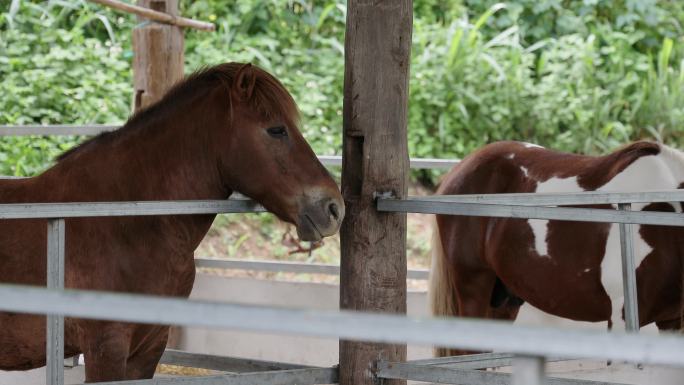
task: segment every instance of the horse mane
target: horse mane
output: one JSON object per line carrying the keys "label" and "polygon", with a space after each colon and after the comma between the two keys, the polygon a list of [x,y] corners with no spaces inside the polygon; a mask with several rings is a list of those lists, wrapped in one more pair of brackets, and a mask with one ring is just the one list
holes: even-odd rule
{"label": "horse mane", "polygon": [[[240,69],[249,64],[231,62],[202,68],[189,75],[175,85],[158,101],[132,115],[122,127],[114,131],[103,132],[87,140],[58,156],[56,160],[61,161],[82,150],[95,144],[101,144],[130,133],[145,129],[155,122],[167,117],[192,101],[219,87],[223,87],[227,94],[227,102],[232,118],[232,102],[230,89],[233,85],[236,75]],[[299,111],[293,98],[281,83],[269,73],[255,66],[251,66],[251,70],[255,78],[255,85],[250,99],[245,101],[254,110],[267,119],[274,118],[280,116],[292,123],[297,123],[299,119]]]}

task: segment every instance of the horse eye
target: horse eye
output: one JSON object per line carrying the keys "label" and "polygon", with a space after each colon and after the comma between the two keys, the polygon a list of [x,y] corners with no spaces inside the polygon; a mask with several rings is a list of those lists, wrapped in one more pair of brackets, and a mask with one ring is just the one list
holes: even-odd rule
{"label": "horse eye", "polygon": [[279,126],[275,127],[272,127],[267,129],[268,134],[271,136],[275,138],[283,138],[288,136],[286,130],[284,126]]}

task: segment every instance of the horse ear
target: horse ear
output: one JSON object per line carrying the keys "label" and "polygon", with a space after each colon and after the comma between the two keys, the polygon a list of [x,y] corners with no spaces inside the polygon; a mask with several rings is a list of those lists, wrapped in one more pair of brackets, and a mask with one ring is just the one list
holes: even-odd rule
{"label": "horse ear", "polygon": [[247,63],[240,67],[235,75],[235,79],[233,85],[233,91],[238,98],[242,100],[249,100],[252,96],[256,81],[256,76],[253,68],[251,64]]}

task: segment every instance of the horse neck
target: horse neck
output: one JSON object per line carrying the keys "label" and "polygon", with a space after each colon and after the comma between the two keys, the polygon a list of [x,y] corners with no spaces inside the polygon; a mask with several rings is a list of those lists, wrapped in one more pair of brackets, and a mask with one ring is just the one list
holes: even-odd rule
{"label": "horse neck", "polygon": [[180,113],[171,114],[159,119],[151,119],[142,127],[124,128],[121,133],[87,144],[83,148],[68,156],[36,179],[37,183],[46,187],[44,191],[53,190],[52,196],[46,196],[46,201],[107,201],[225,199],[232,193],[225,189],[221,182],[217,167],[217,157],[212,151],[215,147],[210,144],[210,133],[218,121],[211,122],[211,114],[203,114],[198,102],[194,108],[183,109]]}

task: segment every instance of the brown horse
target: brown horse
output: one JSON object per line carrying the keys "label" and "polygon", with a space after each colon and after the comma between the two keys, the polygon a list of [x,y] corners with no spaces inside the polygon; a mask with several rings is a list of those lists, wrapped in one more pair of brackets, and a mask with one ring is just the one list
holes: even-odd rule
{"label": "brown horse", "polygon": [[[336,233],[344,216],[344,204],[336,184],[298,131],[298,113],[294,100],[277,79],[262,70],[248,64],[228,63],[199,71],[176,86],[159,102],[136,114],[119,130],[98,136],[61,156],[56,164],[41,175],[29,179],[0,181],[0,203],[227,199],[234,190],[253,198],[282,219],[295,225],[301,239],[314,241]],[[214,215],[66,219],[66,287],[73,288],[187,297],[190,293],[195,275],[193,253],[213,222]],[[151,378],[166,344],[169,326],[65,319],[65,356],[85,354],[87,382]],[[0,222],[0,283],[46,285],[46,220],[5,220]],[[0,313],[0,370],[27,370],[45,365],[45,316]]]}
{"label": "brown horse", "polygon": [[[452,216],[437,215],[430,288],[432,309],[435,315],[475,317],[515,320],[520,307],[525,301],[547,313],[572,320],[594,322],[607,321],[610,328],[624,328],[620,249],[618,225],[604,223],[578,222]],[[446,176],[437,194],[473,194],[602,191],[637,191],[680,188],[684,180],[684,153],[660,144],[638,141],[606,156],[593,157],[561,153],[520,142],[500,142],[486,146],[467,157]],[[678,329],[680,324],[682,253],[684,249],[684,228],[645,225],[635,227],[635,254],[638,291],[639,317],[641,326],[655,322],[659,329]],[[681,202],[632,205],[634,210],[682,212]],[[438,349],[437,355],[451,355],[463,352]]]}

